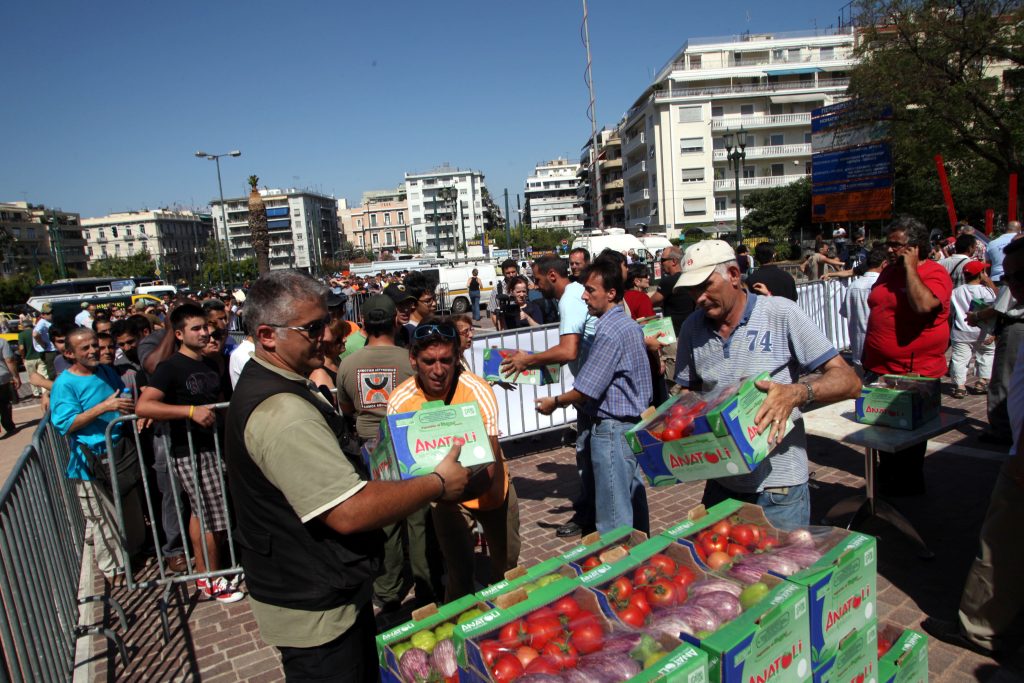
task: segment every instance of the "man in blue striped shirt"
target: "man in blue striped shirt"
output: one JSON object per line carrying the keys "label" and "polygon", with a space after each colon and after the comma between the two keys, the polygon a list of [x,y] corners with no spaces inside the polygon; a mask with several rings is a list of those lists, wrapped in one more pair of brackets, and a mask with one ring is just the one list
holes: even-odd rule
{"label": "man in blue striped shirt", "polygon": [[[761,431],[771,430],[769,437],[771,444],[787,418],[793,419],[795,427],[760,465],[749,474],[707,481],[702,502],[708,506],[730,497],[761,505],[772,524],[786,530],[810,524],[806,438],[799,408],[812,402],[827,403],[859,396],[861,381],[824,335],[793,301],[779,296],[760,296],[743,290],[740,270],[731,247],[721,240],[704,240],[687,248],[676,288],[686,290],[695,301],[697,308],[682,325],[679,335],[676,383],[687,390],[707,392],[721,385],[731,385],[767,370],[772,378],[757,385],[768,394],[756,418]],[[821,376],[800,380],[801,376],[820,370]]]}
{"label": "man in blue striped shirt", "polygon": [[652,393],[651,373],[642,331],[638,324],[626,315],[621,305],[624,289],[620,265],[599,259],[581,272],[580,282],[584,283],[584,298],[590,314],[598,318],[593,342],[571,390],[558,396],[540,398],[537,403],[538,411],[545,415],[570,402],[591,422],[588,463],[593,472],[597,531],[602,533],[624,525],[648,532],[649,520],[646,493],[636,457],[625,440],[625,433],[637,423],[640,415],[650,404]]}

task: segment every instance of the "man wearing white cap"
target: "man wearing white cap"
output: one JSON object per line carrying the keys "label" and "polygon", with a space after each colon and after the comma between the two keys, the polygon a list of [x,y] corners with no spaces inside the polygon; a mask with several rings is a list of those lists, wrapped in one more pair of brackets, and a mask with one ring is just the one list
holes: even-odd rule
{"label": "man wearing white cap", "polygon": [[[813,322],[788,298],[759,296],[742,288],[740,270],[731,247],[721,240],[705,240],[686,248],[676,289],[685,289],[696,302],[696,311],[683,323],[679,336],[675,383],[688,390],[704,392],[768,371],[772,380],[757,384],[768,395],[756,418],[759,429],[769,431],[769,440],[774,443],[786,419],[791,418],[796,427],[784,437],[766,460],[749,474],[707,481],[702,502],[708,506],[730,497],[761,505],[770,521],[779,528],[790,529],[810,523],[806,438],[799,408],[812,402],[828,403],[858,396],[861,384],[857,376]],[[798,382],[801,376],[821,369],[821,375]]]}

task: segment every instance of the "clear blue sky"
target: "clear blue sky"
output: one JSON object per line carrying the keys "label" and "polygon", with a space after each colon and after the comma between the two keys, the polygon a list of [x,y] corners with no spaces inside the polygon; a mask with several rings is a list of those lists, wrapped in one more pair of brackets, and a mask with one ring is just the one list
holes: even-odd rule
{"label": "clear blue sky", "polygon": [[[535,163],[562,155],[576,160],[589,134],[579,0],[526,0],[518,2],[191,2],[41,2],[6,5],[0,59],[4,66],[4,103],[0,110],[4,162],[0,166],[0,201],[26,200],[94,216],[116,211],[174,205],[205,206],[217,191],[214,164],[191,156],[198,149],[216,153],[240,148],[243,157],[221,160],[225,196],[241,196],[253,172],[269,187],[307,186],[357,203],[363,190],[398,186],[405,171],[420,172],[444,163],[482,171],[493,195],[520,192]],[[598,125],[614,126],[658,70],[687,39],[752,31],[802,30],[835,25],[843,2],[794,0],[785,3],[591,0],[589,8]]]}

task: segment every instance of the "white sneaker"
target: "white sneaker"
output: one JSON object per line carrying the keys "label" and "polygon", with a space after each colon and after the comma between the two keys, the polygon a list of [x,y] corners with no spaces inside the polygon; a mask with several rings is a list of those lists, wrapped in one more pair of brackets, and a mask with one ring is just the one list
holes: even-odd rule
{"label": "white sneaker", "polygon": [[206,586],[201,588],[202,592],[205,597],[212,598],[223,604],[227,604],[237,602],[241,600],[245,597],[244,593],[237,590],[223,577],[219,577],[210,581]]}

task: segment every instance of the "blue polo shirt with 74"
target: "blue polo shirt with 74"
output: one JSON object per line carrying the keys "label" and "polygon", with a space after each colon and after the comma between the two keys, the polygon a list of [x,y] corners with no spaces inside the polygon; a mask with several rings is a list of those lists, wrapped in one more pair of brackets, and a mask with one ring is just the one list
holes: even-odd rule
{"label": "blue polo shirt with 74", "polygon": [[652,396],[651,373],[641,328],[637,323],[626,315],[621,305],[617,305],[597,319],[594,338],[587,357],[575,379],[574,388],[589,397],[582,410],[586,414],[596,418],[635,419],[649,406]]}
{"label": "blue polo shirt with 74", "polygon": [[[814,371],[839,353],[807,315],[791,300],[780,297],[761,297],[749,292],[742,319],[725,341],[716,332],[717,326],[699,309],[689,316],[681,327],[678,344],[676,382],[684,388],[704,392],[713,390],[720,385],[735,384],[746,378],[768,371],[773,382],[788,384],[796,382],[801,375]],[[769,457],[763,461],[753,473],[720,479],[719,484],[736,491],[747,493],[759,492],[766,488],[788,487],[805,483],[808,477],[807,466],[806,437],[799,409],[794,409],[791,417],[795,427]]]}

